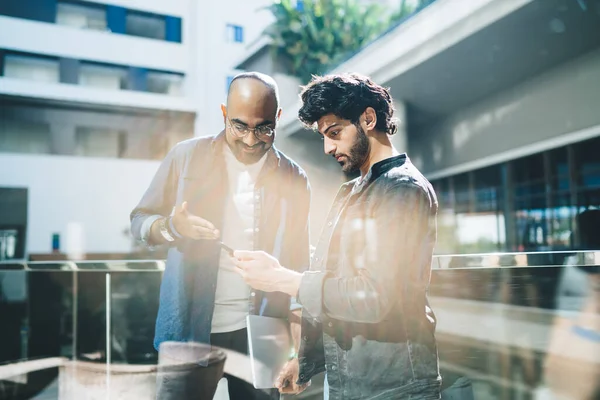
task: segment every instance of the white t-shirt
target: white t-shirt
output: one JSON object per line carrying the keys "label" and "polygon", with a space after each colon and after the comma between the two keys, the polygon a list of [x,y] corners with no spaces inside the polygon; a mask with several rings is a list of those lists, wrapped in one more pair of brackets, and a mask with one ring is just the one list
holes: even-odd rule
{"label": "white t-shirt", "polygon": [[[266,154],[256,164],[246,165],[237,160],[229,147],[225,143],[223,150],[228,177],[229,188],[226,200],[222,233],[222,241],[227,245],[236,250],[254,250],[254,190],[256,181],[266,159]],[[230,258],[226,251],[221,251],[215,298],[215,303],[211,333],[219,333],[235,331],[246,327],[246,317],[248,313],[250,288],[235,270]]]}

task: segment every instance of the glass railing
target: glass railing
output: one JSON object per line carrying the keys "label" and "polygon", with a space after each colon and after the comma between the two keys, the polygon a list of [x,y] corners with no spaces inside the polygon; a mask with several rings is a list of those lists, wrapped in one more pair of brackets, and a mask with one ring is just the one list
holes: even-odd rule
{"label": "glass railing", "polygon": [[[434,258],[429,297],[431,306],[437,317],[436,335],[444,388],[470,384],[476,399],[541,399],[559,397],[579,399],[596,398],[600,391],[600,251],[580,252],[514,253],[438,256]],[[85,261],[0,263],[0,399],[70,398],[65,392],[65,376],[74,361],[108,367],[95,371],[95,375],[109,376],[133,374],[140,379],[126,381],[132,386],[154,385],[155,378],[147,378],[156,373],[157,353],[153,347],[154,325],[158,307],[160,283],[165,266],[164,261],[148,260],[144,261]],[[299,399],[322,398],[322,376],[313,379],[313,385]],[[104,390],[101,383],[96,382],[93,390]]]}

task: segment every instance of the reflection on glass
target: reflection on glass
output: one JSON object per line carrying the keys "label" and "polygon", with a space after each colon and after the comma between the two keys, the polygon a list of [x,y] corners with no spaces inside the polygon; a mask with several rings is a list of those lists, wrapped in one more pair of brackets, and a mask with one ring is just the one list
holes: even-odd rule
{"label": "reflection on glass", "polygon": [[488,168],[455,176],[450,180],[441,180],[434,183],[440,206],[438,222],[439,232],[438,231],[439,240],[436,249],[437,254],[452,253],[471,253],[500,251],[505,248],[506,234],[504,215],[502,211],[502,198],[503,194],[500,179],[500,166],[494,166]]}
{"label": "reflection on glass", "polygon": [[150,14],[135,12],[128,10],[126,18],[126,33],[130,35],[139,36],[148,38],[164,40],[166,35],[166,21],[164,17]]}
{"label": "reflection on glass", "polygon": [[120,67],[110,66],[91,63],[81,63],[79,74],[79,84],[83,86],[87,86],[105,89],[118,90],[127,88],[127,69]]}
{"label": "reflection on glass", "polygon": [[592,206],[596,207],[600,207],[600,158],[598,157],[600,146],[600,137],[595,138],[575,145],[574,151],[577,162],[576,172],[578,170],[577,184],[579,188],[577,195],[579,206],[585,208]]}
{"label": "reflection on glass", "polygon": [[[475,399],[545,399],[560,396],[567,398],[595,399],[600,387],[600,249],[586,252],[532,253],[507,253],[435,257],[429,294],[430,302],[438,320],[436,333],[444,389],[463,385],[473,392]],[[164,261],[110,261],[78,262],[66,261],[57,263],[0,264],[0,354],[0,382],[13,393],[46,396],[59,392],[58,368],[46,369],[43,375],[28,374],[26,379],[6,381],[4,368],[24,359],[34,362],[41,360],[76,360],[87,364],[64,364],[59,370],[70,378],[61,385],[75,384],[79,394],[91,389],[104,390],[106,360],[110,357],[114,370],[121,378],[113,380],[115,386],[127,383],[128,389],[138,393],[152,393],[156,381],[153,375],[158,360],[152,342]],[[136,374],[137,379],[122,379],[126,373]],[[593,245],[584,234],[584,244]],[[107,322],[111,323],[107,341]]]}
{"label": "reflection on glass", "polygon": [[4,76],[12,78],[41,82],[52,83],[59,83],[59,64],[57,59],[47,57],[43,57],[9,53],[4,56]]}
{"label": "reflection on glass", "polygon": [[170,73],[151,71],[147,75],[147,89],[149,92],[173,95],[174,96],[181,96],[183,87],[183,75]]}
{"label": "reflection on glass", "polygon": [[68,26],[81,29],[86,29],[102,31],[107,31],[106,7],[89,4],[75,4],[75,3],[59,1],[57,4],[56,17],[56,23],[60,25]]}
{"label": "reflection on glass", "polygon": [[595,138],[572,145],[565,146],[484,168],[433,181],[439,203],[438,231],[439,239],[435,250],[437,254],[448,254],[503,251],[561,251],[580,248],[578,227],[575,221],[578,215],[586,210],[600,207],[600,138]]}
{"label": "reflection on glass", "polygon": [[0,125],[0,152],[18,153],[51,154],[51,137],[50,124],[41,122],[18,120],[20,119],[11,119],[5,118]]}
{"label": "reflection on glass", "polygon": [[126,132],[121,132],[116,130],[88,127],[77,127],[75,134],[75,145],[74,154],[78,156],[98,157],[119,158],[126,150],[126,140],[127,136]]}

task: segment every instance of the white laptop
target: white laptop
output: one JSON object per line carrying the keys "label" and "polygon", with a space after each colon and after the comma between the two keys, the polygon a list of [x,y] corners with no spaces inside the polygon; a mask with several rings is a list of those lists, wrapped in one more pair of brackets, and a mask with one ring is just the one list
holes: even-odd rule
{"label": "white laptop", "polygon": [[258,389],[264,389],[273,388],[276,380],[282,368],[289,358],[293,345],[289,329],[289,322],[284,319],[265,317],[253,315],[247,316],[247,326],[249,353],[250,356],[253,386]]}

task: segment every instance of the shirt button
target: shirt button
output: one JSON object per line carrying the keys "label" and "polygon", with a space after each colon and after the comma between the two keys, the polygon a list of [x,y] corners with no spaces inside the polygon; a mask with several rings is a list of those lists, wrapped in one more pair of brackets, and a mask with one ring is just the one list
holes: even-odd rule
{"label": "shirt button", "polygon": [[333,224],[330,220],[327,224],[330,228]]}
{"label": "shirt button", "polygon": [[329,322],[328,325],[330,328],[333,327],[333,323],[331,322]]}
{"label": "shirt button", "polygon": [[336,370],[336,366],[334,365],[332,365],[331,368],[332,371],[335,371]]}
{"label": "shirt button", "polygon": [[249,294],[253,297],[255,297],[256,293],[254,291]]}
{"label": "shirt button", "polygon": [[314,261],[316,262],[320,259],[318,257],[315,257]]}
{"label": "shirt button", "polygon": [[254,229],[254,232],[259,232],[259,228],[258,227]]}
{"label": "shirt button", "polygon": [[256,195],[255,198],[255,200],[260,200],[260,196],[258,195]]}
{"label": "shirt button", "polygon": [[307,336],[303,336],[302,338],[304,341],[308,341],[308,337]]}

